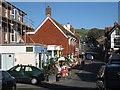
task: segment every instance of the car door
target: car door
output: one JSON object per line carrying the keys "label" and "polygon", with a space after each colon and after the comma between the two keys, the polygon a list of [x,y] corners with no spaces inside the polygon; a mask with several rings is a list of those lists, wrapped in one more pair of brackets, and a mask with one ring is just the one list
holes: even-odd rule
{"label": "car door", "polygon": [[33,74],[33,70],[30,66],[26,66],[25,69],[25,77],[29,79],[31,79],[29,78],[34,75],[31,74]]}
{"label": "car door", "polygon": [[21,82],[21,79],[24,79],[24,67],[23,66],[19,66],[17,67],[16,67],[10,70],[9,73],[10,73],[12,77],[13,76],[17,79],[15,80],[20,80]]}

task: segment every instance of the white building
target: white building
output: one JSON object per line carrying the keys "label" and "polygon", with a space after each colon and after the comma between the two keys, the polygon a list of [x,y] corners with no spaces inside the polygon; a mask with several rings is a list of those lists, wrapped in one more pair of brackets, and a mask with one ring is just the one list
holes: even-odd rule
{"label": "white building", "polygon": [[118,24],[116,25],[108,32],[107,37],[107,43],[110,44],[110,49],[117,50],[120,48],[120,26]]}
{"label": "white building", "polygon": [[1,45],[0,48],[0,68],[6,70],[18,64],[31,65],[42,68],[42,64],[44,61],[44,64],[47,63],[47,55],[46,57],[47,47],[45,45],[35,44],[20,44],[16,45],[18,44],[14,45],[16,44],[12,45],[4,44],[5,45]]}

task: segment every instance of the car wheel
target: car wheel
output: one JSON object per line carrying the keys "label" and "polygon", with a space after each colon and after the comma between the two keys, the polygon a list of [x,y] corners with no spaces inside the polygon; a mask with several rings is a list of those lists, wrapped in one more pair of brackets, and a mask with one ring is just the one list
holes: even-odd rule
{"label": "car wheel", "polygon": [[32,85],[33,84],[37,84],[38,81],[37,80],[34,76],[31,80]]}

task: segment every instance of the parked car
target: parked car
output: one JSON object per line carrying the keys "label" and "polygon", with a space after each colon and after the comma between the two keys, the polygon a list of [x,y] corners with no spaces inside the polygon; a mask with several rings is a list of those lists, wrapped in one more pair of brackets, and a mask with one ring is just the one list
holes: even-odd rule
{"label": "parked car", "polygon": [[112,65],[105,65],[101,67],[97,76],[97,88],[100,90],[120,90],[120,65],[116,65],[110,64]]}
{"label": "parked car", "polygon": [[30,83],[35,84],[39,82],[44,80],[45,79],[44,74],[44,72],[40,69],[36,67],[27,65],[19,65],[15,66],[8,70],[9,73],[13,76],[14,76],[17,82],[32,82]]}
{"label": "parked car", "polygon": [[107,64],[119,64],[120,66],[120,59],[113,59],[109,60],[109,63]]}
{"label": "parked car", "polygon": [[115,53],[111,54],[107,62],[107,64],[120,64],[120,55],[116,54],[118,53]]}
{"label": "parked car", "polygon": [[16,83],[15,78],[11,76],[8,72],[1,70],[0,71],[0,90],[16,90]]}
{"label": "parked car", "polygon": [[87,54],[86,57],[87,60],[93,60],[93,56],[91,54]]}

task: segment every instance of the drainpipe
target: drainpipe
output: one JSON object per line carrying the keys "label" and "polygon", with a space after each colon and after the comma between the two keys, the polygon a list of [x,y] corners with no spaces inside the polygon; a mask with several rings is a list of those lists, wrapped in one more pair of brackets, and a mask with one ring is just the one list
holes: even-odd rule
{"label": "drainpipe", "polygon": [[70,58],[69,53],[69,41],[70,37],[68,37],[68,58]]}
{"label": "drainpipe", "polygon": [[35,65],[37,68],[37,53],[35,53]]}

